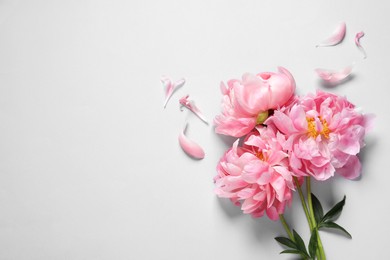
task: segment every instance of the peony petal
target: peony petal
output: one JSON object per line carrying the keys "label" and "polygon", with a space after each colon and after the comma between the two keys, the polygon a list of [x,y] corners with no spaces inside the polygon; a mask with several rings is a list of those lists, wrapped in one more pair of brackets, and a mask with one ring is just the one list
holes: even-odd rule
{"label": "peony petal", "polygon": [[185,107],[195,114],[197,116],[204,122],[207,124],[209,123],[203,114],[195,104],[194,101],[192,101],[188,100],[189,95],[185,95],[187,96],[182,97],[179,101],[182,107],[184,106]]}
{"label": "peony petal", "polygon": [[353,125],[355,126],[350,126],[340,138],[338,145],[338,149],[343,152],[350,155],[355,155],[360,152],[361,144],[361,140],[363,140],[365,134],[365,130],[363,126],[357,125]]}
{"label": "peony petal", "polygon": [[162,76],[160,80],[163,85],[165,93],[165,97],[166,99],[164,103],[164,108],[165,108],[168,101],[168,100],[172,94],[173,88],[172,89],[172,84],[170,78],[166,77],[167,76]]}
{"label": "peony petal", "polygon": [[279,219],[279,213],[278,213],[276,208],[272,206],[272,207],[267,208],[266,211],[267,216],[272,220],[275,221]]}
{"label": "peony petal", "polygon": [[241,208],[244,212],[244,213],[248,214],[256,210],[256,208],[260,207],[263,202],[264,201],[257,201],[252,198],[249,198],[245,200],[241,206]]}
{"label": "peony petal", "polygon": [[205,155],[204,151],[201,146],[200,146],[196,143],[188,138],[184,133],[187,127],[187,124],[186,126],[179,136],[179,143],[182,149],[190,156],[197,159],[203,159]]}
{"label": "peony petal", "polygon": [[294,77],[292,75],[286,68],[280,66],[278,67],[277,67],[279,72],[282,74],[283,74],[289,79],[291,83],[291,88],[294,90],[291,92],[294,92],[296,88],[296,85]]}
{"label": "peony petal", "polygon": [[276,177],[278,178],[274,178],[271,184],[274,189],[276,193],[276,196],[277,200],[282,201],[286,200],[285,199],[285,195],[286,183],[283,177]]}
{"label": "peony petal", "polygon": [[228,95],[230,90],[229,90],[223,82],[220,82],[220,90],[223,95]]}
{"label": "peony petal", "polygon": [[261,185],[265,185],[269,183],[271,181],[273,174],[272,176],[272,172],[268,171],[263,171],[260,175],[258,179],[257,177],[257,184]]}
{"label": "peony petal", "polygon": [[366,132],[368,132],[372,130],[374,126],[374,120],[376,116],[373,114],[365,114],[364,117],[363,124],[366,130]]}
{"label": "peony petal", "polygon": [[280,166],[273,166],[274,170],[280,174],[284,179],[284,180],[289,181],[293,180],[292,179],[292,174],[286,167]]}
{"label": "peony petal", "polygon": [[245,145],[257,147],[261,149],[265,149],[266,148],[263,140],[257,136],[255,135],[251,135],[244,143]]}
{"label": "peony petal", "polygon": [[267,201],[267,208],[271,207],[274,202],[276,196],[274,195],[276,195],[274,190],[271,190],[271,185],[266,185]]}
{"label": "peony petal", "polygon": [[342,176],[348,179],[355,179],[360,176],[362,168],[361,164],[357,156],[350,156],[349,159],[345,165],[341,168],[336,169],[336,172]]}
{"label": "peony petal", "polygon": [[245,188],[238,192],[237,191],[237,196],[241,199],[247,199],[251,197],[253,197],[254,194],[256,190],[256,188],[248,187],[249,188]]}
{"label": "peony petal", "polygon": [[360,39],[366,34],[362,31],[360,32],[358,32],[355,37],[355,42],[356,46],[360,49],[364,56],[364,59],[368,57],[367,56],[365,50],[360,43]]}
{"label": "peony petal", "polygon": [[284,134],[292,134],[296,132],[297,132],[290,117],[289,117],[284,113],[281,112],[277,110],[275,110],[273,116],[270,117],[263,123],[267,125],[272,123]]}
{"label": "peony petal", "polygon": [[290,115],[290,117],[293,123],[295,129],[302,132],[303,131],[307,131],[308,125],[306,118],[306,113],[303,106],[295,105],[291,108]]}
{"label": "peony petal", "polygon": [[164,108],[166,108],[166,106],[169,100],[173,94],[178,88],[182,87],[185,83],[185,79],[183,78],[173,83],[172,83],[171,79],[165,76],[161,76],[161,81],[165,89],[165,97]]}
{"label": "peony petal", "polygon": [[272,176],[266,172],[267,168],[265,164],[258,159],[255,159],[255,160],[247,162],[247,163],[244,167],[242,173],[242,179],[248,183],[254,184],[252,183],[260,182],[261,184],[265,184],[269,182],[270,177]]}
{"label": "peony petal", "polygon": [[345,22],[341,22],[336,28],[330,36],[315,47],[322,47],[333,46],[339,44],[344,39],[346,31],[346,26]]}
{"label": "peony petal", "polygon": [[326,83],[332,85],[336,85],[348,78],[352,71],[353,65],[351,65],[346,67],[341,70],[337,71],[325,69],[319,69],[321,68],[315,69],[315,70],[319,77]]}
{"label": "peony petal", "polygon": [[263,201],[265,200],[267,195],[265,191],[260,191],[256,193],[253,197],[254,200]]}

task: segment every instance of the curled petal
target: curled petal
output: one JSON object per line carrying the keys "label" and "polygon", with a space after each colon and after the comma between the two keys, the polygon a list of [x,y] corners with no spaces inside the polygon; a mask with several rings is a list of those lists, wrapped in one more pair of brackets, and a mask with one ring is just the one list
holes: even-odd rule
{"label": "curled petal", "polygon": [[192,101],[188,100],[189,95],[185,95],[187,96],[182,97],[179,101],[182,107],[184,106],[185,107],[195,114],[197,116],[204,122],[207,124],[209,123],[203,114],[195,104],[194,101]]}
{"label": "curled petal", "polygon": [[161,81],[165,89],[165,97],[164,108],[165,108],[169,100],[173,94],[176,90],[184,85],[185,81],[185,79],[183,78],[173,83],[170,78],[166,77],[167,76],[162,76],[161,79]]}
{"label": "curled petal", "polygon": [[364,55],[364,59],[368,57],[367,56],[365,50],[360,43],[360,38],[361,38],[366,34],[362,31],[360,32],[358,32],[355,37],[355,43],[356,45],[360,50],[363,54]]}
{"label": "curled petal", "polygon": [[329,37],[316,46],[317,47],[322,47],[333,46],[339,44],[344,39],[346,31],[346,26],[345,22],[341,22]]}
{"label": "curled petal", "polygon": [[353,65],[350,65],[338,71],[331,70],[325,69],[319,69],[321,68],[315,69],[315,70],[319,77],[325,82],[331,85],[336,85],[340,83],[344,80],[350,75],[352,71]]}
{"label": "curled petal", "polygon": [[178,140],[179,138],[179,143],[182,149],[190,156],[196,159],[203,159],[205,155],[203,148],[199,145],[187,137],[184,133],[187,127],[187,125],[182,132],[180,134]]}

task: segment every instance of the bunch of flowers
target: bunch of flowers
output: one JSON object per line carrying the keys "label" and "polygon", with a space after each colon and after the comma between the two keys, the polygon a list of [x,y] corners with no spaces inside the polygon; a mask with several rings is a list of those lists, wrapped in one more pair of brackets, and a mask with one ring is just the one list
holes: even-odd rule
{"label": "bunch of flowers", "polygon": [[[361,113],[344,97],[321,91],[301,96],[295,94],[296,83],[293,77],[287,69],[279,67],[277,72],[267,72],[256,74],[244,74],[241,80],[229,80],[226,85],[221,82],[222,102],[222,113],[215,118],[216,133],[238,138],[222,157],[217,166],[217,174],[214,179],[216,187],[215,192],[219,197],[228,198],[245,213],[257,217],[268,216],[272,221],[280,219],[289,237],[276,237],[277,241],[288,248],[281,253],[292,253],[301,255],[305,259],[325,259],[325,254],[318,231],[323,228],[336,228],[351,236],[346,230],[333,221],[340,214],[345,202],[345,197],[325,214],[319,201],[311,192],[311,180],[324,181],[338,174],[348,179],[356,179],[361,173],[361,164],[357,155],[364,144],[363,140],[369,125],[370,117]],[[296,190],[299,194],[310,228],[311,236],[307,250],[304,242],[296,231],[290,229],[283,215],[286,207],[291,205],[293,195]],[[302,184],[306,184],[306,197],[302,190]]]}

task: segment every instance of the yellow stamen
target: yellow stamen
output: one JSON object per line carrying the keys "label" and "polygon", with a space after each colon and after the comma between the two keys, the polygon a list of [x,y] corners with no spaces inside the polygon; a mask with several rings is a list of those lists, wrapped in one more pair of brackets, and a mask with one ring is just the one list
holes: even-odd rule
{"label": "yellow stamen", "polygon": [[320,118],[321,124],[322,122],[323,128],[321,134],[327,139],[329,139],[330,130],[329,130],[326,120],[324,120]]}
{"label": "yellow stamen", "polygon": [[315,138],[319,135],[322,135],[324,138],[329,139],[330,130],[329,129],[327,123],[328,122],[320,117],[318,117],[322,125],[322,130],[319,132],[317,131],[315,119],[313,118],[306,118],[308,125],[308,135],[311,137]]}
{"label": "yellow stamen", "polygon": [[257,156],[260,160],[265,161],[265,159],[264,154],[260,151],[259,150],[256,154],[256,158]]}

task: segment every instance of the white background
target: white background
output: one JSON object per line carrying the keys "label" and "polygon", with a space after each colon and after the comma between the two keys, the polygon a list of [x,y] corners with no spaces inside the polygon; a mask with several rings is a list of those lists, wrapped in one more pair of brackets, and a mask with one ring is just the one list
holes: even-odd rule
{"label": "white background", "polygon": [[[323,202],[326,209],[347,194],[346,206],[338,222],[353,234],[352,240],[335,233],[321,232],[326,253],[329,259],[386,259],[388,255],[388,238],[389,192],[388,149],[390,145],[389,110],[389,87],[390,29],[389,6],[386,1],[247,0],[189,1],[167,0],[97,1],[1,0],[0,5],[0,259],[256,259],[291,259],[290,255],[278,255],[282,248],[272,238],[284,234],[280,223],[244,215],[228,201],[219,199],[213,193],[213,178],[217,161],[233,140],[219,137],[214,133],[212,124],[207,125],[187,111],[180,112],[178,99],[188,93],[210,121],[220,112],[219,82],[239,77],[245,72],[275,71],[277,66],[283,66],[290,70],[297,82],[297,92],[303,94],[320,89],[346,96],[364,111],[376,114],[375,127],[367,136],[362,154],[363,174],[359,180],[351,182],[337,177],[322,184],[314,183],[314,191]],[[325,88],[315,76],[316,67],[339,69],[357,61],[352,79],[334,89]],[[206,159],[199,161],[188,158],[179,147],[177,138],[185,122],[189,123],[188,136],[206,149]],[[175,80],[183,76],[188,81],[172,98],[164,111],[163,106],[164,95],[160,75],[168,75]],[[313,47],[329,35],[341,20],[347,22],[347,36],[341,45],[328,48]],[[308,240],[308,228],[298,200],[294,200],[293,207],[286,211],[287,220]],[[361,41],[369,57],[365,61],[354,43],[354,35],[362,30],[367,34]]]}

